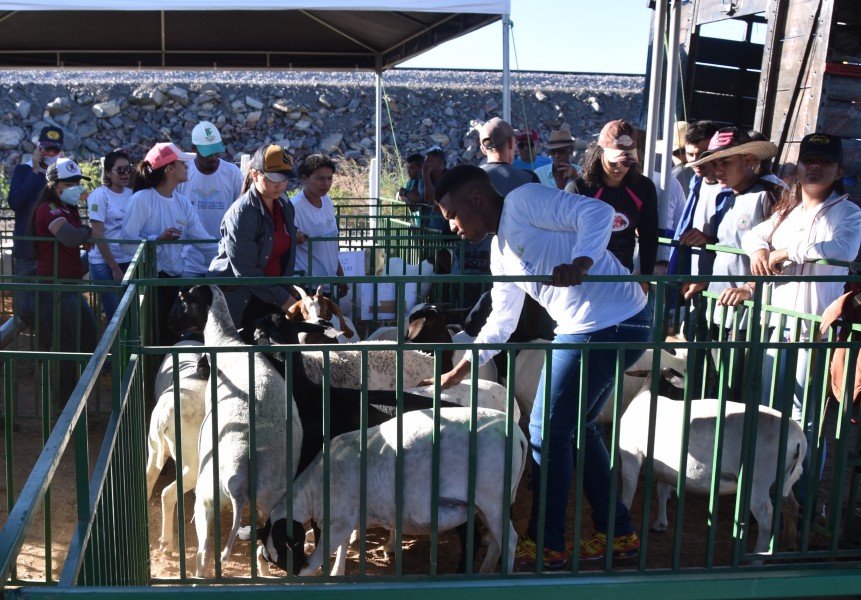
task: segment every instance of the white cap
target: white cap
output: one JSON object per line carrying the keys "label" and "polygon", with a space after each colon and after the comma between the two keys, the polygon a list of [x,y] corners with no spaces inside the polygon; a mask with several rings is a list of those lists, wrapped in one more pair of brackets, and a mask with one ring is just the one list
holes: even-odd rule
{"label": "white cap", "polygon": [[197,148],[198,153],[202,156],[209,156],[216,153],[220,153],[225,151],[221,136],[215,125],[208,121],[202,121],[193,128],[192,133],[191,141]]}

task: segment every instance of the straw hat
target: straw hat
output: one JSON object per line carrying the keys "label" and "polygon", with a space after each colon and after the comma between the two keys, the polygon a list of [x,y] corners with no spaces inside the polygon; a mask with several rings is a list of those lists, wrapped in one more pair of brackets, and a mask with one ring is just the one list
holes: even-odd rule
{"label": "straw hat", "polygon": [[767,141],[751,141],[749,136],[746,132],[735,127],[727,127],[717,131],[711,139],[707,150],[699,160],[687,164],[691,166],[696,166],[730,156],[737,155],[752,155],[759,161],[772,158],[778,153],[776,145]]}

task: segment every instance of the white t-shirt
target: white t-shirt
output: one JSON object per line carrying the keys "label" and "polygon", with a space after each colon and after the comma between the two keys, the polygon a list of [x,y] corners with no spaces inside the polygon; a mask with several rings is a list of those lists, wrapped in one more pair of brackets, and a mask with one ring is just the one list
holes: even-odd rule
{"label": "white t-shirt", "polygon": [[[339,234],[332,199],[327,195],[321,198],[322,204],[320,208],[313,206],[304,194],[303,190],[290,199],[295,209],[295,222],[297,229],[303,232],[310,238],[337,238]],[[339,263],[338,259],[339,245],[338,240],[317,241],[313,240],[306,240],[303,244],[297,245],[295,270],[303,270],[310,275],[336,276]],[[312,261],[309,268],[309,248]]]}
{"label": "white t-shirt", "polygon": [[[153,241],[167,229],[172,227],[181,231],[180,239],[211,239],[209,233],[203,228],[196,211],[191,205],[187,198],[176,192],[170,197],[163,197],[153,187],[135,192],[130,199],[122,229],[122,239],[131,240],[145,238]],[[184,272],[182,257],[184,244],[159,244],[157,248],[157,260],[158,270],[172,276],[179,276]],[[126,252],[130,253],[137,249],[137,244],[126,247]]]}
{"label": "white t-shirt", "polygon": [[[204,174],[199,171],[193,161],[188,162],[188,180],[177,187],[176,191],[188,199],[197,212],[201,223],[211,239],[221,239],[220,227],[222,219],[228,208],[241,193],[243,179],[240,169],[232,163],[220,159],[218,168],[211,174]],[[205,274],[217,252],[217,246],[198,244],[190,244],[183,250],[183,260],[186,272],[194,274]]]}
{"label": "white t-shirt", "polygon": [[[505,198],[497,234],[491,244],[491,270],[494,275],[531,276],[552,274],[553,268],[581,256],[593,259],[590,275],[628,275],[628,271],[607,248],[615,211],[607,204],[599,200],[554,189],[542,184],[526,184],[511,191]],[[557,324],[555,332],[561,334],[594,332],[624,321],[640,312],[646,305],[647,299],[638,283],[631,281],[600,282],[588,281],[578,286],[556,287],[534,282],[495,282],[491,292],[493,310],[474,343],[505,343],[518,322],[526,293],[542,304]],[[481,350],[478,355],[479,364],[483,364],[495,354],[495,350]]]}
{"label": "white t-shirt", "polygon": [[[89,194],[88,201],[89,220],[104,223],[104,239],[108,240],[115,239],[122,239],[122,228],[126,211],[133,191],[128,187],[119,193],[114,192],[106,186],[101,186]],[[132,257],[117,243],[109,243],[108,245],[117,263],[129,263]],[[89,252],[88,259],[91,264],[105,264],[105,260],[96,244]]]}

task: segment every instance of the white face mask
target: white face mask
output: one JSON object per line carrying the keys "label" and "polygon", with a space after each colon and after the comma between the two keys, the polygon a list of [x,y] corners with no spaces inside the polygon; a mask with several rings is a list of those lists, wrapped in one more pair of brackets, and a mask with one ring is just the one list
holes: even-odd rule
{"label": "white face mask", "polygon": [[59,153],[58,155],[54,156],[45,156],[43,155],[41,160],[45,165],[46,167],[57,162],[57,161],[60,157]]}
{"label": "white face mask", "polygon": [[78,205],[84,190],[83,186],[77,185],[63,190],[60,195],[60,199],[65,203],[74,206]]}

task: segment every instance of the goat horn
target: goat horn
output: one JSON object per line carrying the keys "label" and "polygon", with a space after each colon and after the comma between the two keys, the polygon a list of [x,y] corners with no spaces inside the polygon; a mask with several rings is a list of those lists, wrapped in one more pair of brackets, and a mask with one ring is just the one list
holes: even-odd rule
{"label": "goat horn", "polygon": [[303,299],[308,296],[304,289],[299,286],[295,285],[293,286],[299,294],[301,299]]}
{"label": "goat horn", "polygon": [[315,296],[321,296],[323,292],[323,285],[319,285],[315,293]]}

